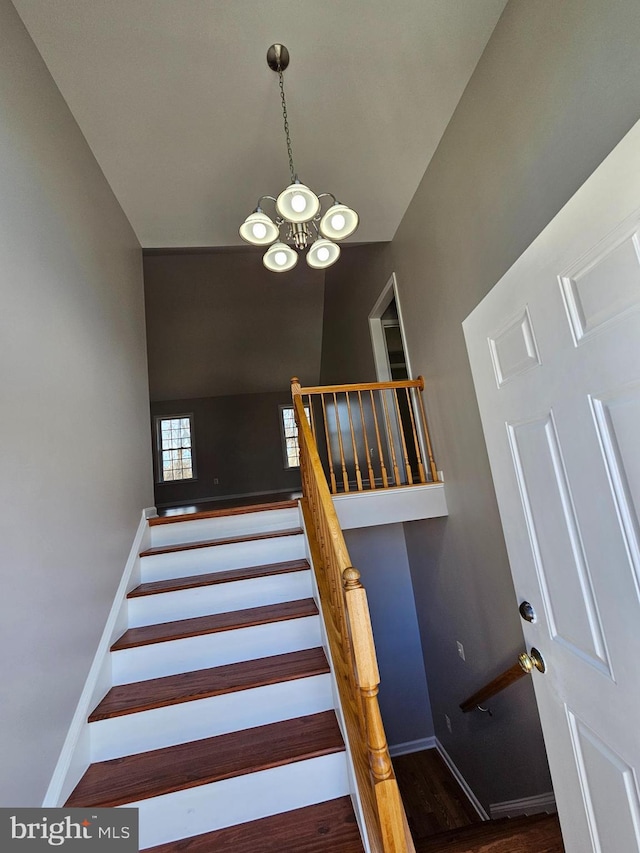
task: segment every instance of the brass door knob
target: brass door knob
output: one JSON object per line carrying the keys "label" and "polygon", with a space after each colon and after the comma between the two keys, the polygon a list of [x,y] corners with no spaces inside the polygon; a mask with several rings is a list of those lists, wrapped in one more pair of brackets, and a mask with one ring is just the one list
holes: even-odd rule
{"label": "brass door knob", "polygon": [[518,657],[518,661],[522,669],[527,673],[531,673],[534,668],[543,674],[546,670],[546,665],[543,657],[539,650],[532,646],[530,654],[523,652]]}

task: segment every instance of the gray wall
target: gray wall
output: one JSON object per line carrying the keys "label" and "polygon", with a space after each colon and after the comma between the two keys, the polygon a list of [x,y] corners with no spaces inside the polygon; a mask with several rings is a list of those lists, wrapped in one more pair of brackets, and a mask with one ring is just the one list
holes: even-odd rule
{"label": "gray wall", "polygon": [[[640,4],[635,0],[532,0],[510,0],[390,247],[361,250],[366,260],[326,276],[326,308],[322,379],[370,378],[372,369],[366,317],[393,269],[397,274],[413,372],[425,375],[427,405],[438,467],[445,471],[449,519],[405,525],[436,732],[484,805],[540,793],[550,788],[530,682],[519,682],[492,704],[494,715],[461,716],[456,706],[467,695],[512,662],[523,644],[462,331],[463,320],[640,116]],[[457,657],[456,639],[466,646],[466,664]],[[453,734],[445,728],[444,714],[453,718]],[[350,336],[337,331],[351,327]],[[340,316],[339,327],[329,320]]]}
{"label": "gray wall", "polygon": [[42,802],[83,686],[143,509],[152,499],[141,253],[136,239],[72,117],[9,0],[0,1],[0,357],[2,477],[0,481],[1,660],[0,805],[37,806]]}
{"label": "gray wall", "polygon": [[156,483],[155,489],[156,507],[206,499],[273,491],[300,490],[300,469],[284,469],[279,405],[291,405],[291,394],[289,388],[278,393],[248,394],[159,402],[151,404],[152,415],[193,414],[193,436],[197,478],[192,481]]}
{"label": "gray wall", "polygon": [[434,736],[434,732],[414,597],[403,529],[401,523],[381,526],[348,530],[344,532],[346,542],[353,565],[361,572],[361,580],[367,593],[381,681],[379,699],[387,740],[391,747]]}
{"label": "gray wall", "polygon": [[324,290],[324,274],[302,263],[289,273],[275,274],[264,269],[261,252],[252,250],[228,251],[221,250],[192,253],[146,251],[144,259],[150,394],[153,401],[280,391],[287,388],[294,372],[306,386],[317,384],[319,378]]}

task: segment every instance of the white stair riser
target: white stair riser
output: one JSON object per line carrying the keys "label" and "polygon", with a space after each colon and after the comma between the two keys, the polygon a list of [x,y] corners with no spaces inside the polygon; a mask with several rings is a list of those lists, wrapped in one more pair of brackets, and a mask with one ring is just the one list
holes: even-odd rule
{"label": "white stair riser", "polygon": [[303,535],[299,534],[268,539],[253,540],[146,556],[141,558],[141,582],[144,583],[231,569],[242,568],[304,558],[306,555]]}
{"label": "white stair riser", "polygon": [[207,668],[289,652],[321,646],[319,617],[317,615],[169,641],[115,651],[111,653],[113,685],[117,685]]}
{"label": "white stair riser", "polygon": [[299,509],[296,507],[284,509],[249,513],[197,520],[150,526],[151,546],[156,547],[219,538],[231,538],[236,536],[249,535],[298,527],[300,523]]}
{"label": "white stair riser", "polygon": [[333,701],[330,674],[322,674],[169,706],[90,723],[91,762],[102,761],[232,732],[333,709]]}
{"label": "white stair riser", "polygon": [[128,804],[139,809],[139,823],[140,827],[139,846],[141,850],[172,841],[322,802],[349,794],[349,785],[344,751],[294,763]]}
{"label": "white stair riser", "polygon": [[311,574],[308,570],[236,581],[152,595],[136,597],[128,600],[128,627],[137,627],[195,617],[226,612],[312,597]]}

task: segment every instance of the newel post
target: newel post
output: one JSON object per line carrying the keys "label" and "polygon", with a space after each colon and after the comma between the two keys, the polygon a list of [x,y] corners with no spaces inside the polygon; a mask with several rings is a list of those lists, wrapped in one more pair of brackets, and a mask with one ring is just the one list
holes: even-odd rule
{"label": "newel post", "polygon": [[357,569],[350,567],[343,571],[343,576],[346,604],[351,632],[352,645],[355,659],[358,685],[363,700],[369,760],[374,782],[380,782],[392,777],[392,767],[377,698],[380,680],[374,644],[366,593],[360,581],[360,574]]}
{"label": "newel post", "polygon": [[291,383],[291,391],[292,397],[299,396],[301,393],[301,387],[300,380],[296,377],[292,377],[290,381]]}
{"label": "newel post", "polygon": [[367,746],[382,839],[385,853],[415,853],[404,812],[388,749],[377,698],[380,678],[377,663],[366,593],[360,582],[360,573],[354,567],[347,567],[342,574],[347,611],[355,660],[358,686],[363,700]]}

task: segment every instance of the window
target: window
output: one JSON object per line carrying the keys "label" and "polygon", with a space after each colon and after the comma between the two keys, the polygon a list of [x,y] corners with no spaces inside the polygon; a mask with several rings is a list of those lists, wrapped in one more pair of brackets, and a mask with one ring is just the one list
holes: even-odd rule
{"label": "window", "polygon": [[174,415],[167,417],[155,417],[158,458],[158,481],[162,483],[179,480],[193,479],[195,475],[192,434],[192,415]]}
{"label": "window", "polygon": [[[295,420],[294,408],[291,406],[280,406],[281,422],[285,468],[292,468],[300,466],[300,452],[298,440],[298,429]],[[308,406],[305,406],[305,413],[309,421],[310,418],[310,411]]]}

